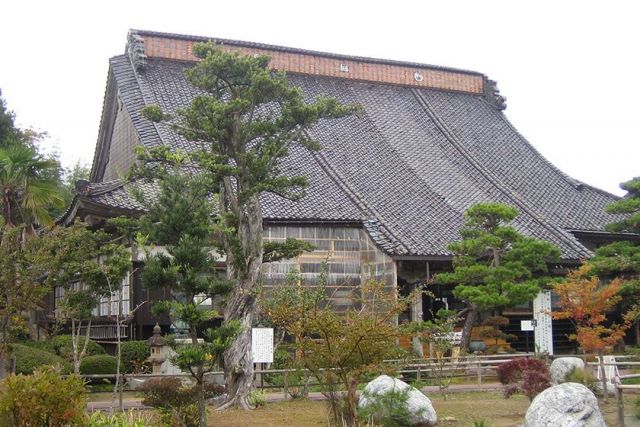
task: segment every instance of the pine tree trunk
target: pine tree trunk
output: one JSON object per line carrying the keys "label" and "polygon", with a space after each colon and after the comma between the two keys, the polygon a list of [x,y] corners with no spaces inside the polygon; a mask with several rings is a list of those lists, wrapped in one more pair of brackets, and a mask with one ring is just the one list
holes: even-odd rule
{"label": "pine tree trunk", "polygon": [[[261,207],[258,196],[254,194],[243,205],[239,206],[237,200],[232,202],[235,206],[234,212],[237,218],[237,242],[227,242],[227,264],[230,278],[236,280],[235,288],[225,307],[224,314],[224,322],[238,321],[240,325],[240,331],[234,341],[224,353],[224,365],[227,389],[227,401],[219,409],[235,406],[245,409],[253,409],[252,405],[247,401],[253,386],[253,375],[254,371],[251,350],[251,330],[256,309],[256,289],[262,264],[263,248],[263,231]],[[234,250],[233,246],[241,248],[241,254]],[[231,193],[223,190],[222,194],[227,196]]]}
{"label": "pine tree trunk", "polygon": [[9,368],[9,362],[10,358],[8,357],[8,353],[5,351],[0,351],[0,380],[1,380],[7,377],[9,373],[10,369]]}
{"label": "pine tree trunk", "polygon": [[472,304],[466,318],[465,323],[463,327],[461,338],[461,342],[460,344],[461,348],[468,349],[470,341],[472,329],[474,325],[478,315],[479,310],[476,304]]}
{"label": "pine tree trunk", "polygon": [[225,312],[225,320],[239,320],[241,325],[241,330],[234,341],[224,354],[224,360],[228,399],[223,407],[235,406],[245,409],[251,409],[252,405],[248,401],[249,394],[253,387],[253,375],[254,371],[251,350],[251,330],[255,308],[255,298],[251,295],[244,295],[235,292],[227,304]]}
{"label": "pine tree trunk", "polygon": [[199,427],[207,427],[207,415],[205,401],[204,378],[203,376],[197,383],[198,391],[198,399],[199,421]]}

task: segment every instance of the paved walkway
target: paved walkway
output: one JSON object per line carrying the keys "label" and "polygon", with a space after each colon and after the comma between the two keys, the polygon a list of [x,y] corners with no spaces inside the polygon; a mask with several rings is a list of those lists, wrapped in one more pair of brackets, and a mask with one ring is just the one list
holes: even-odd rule
{"label": "paved walkway", "polygon": [[[487,383],[482,385],[472,384],[460,384],[450,385],[447,391],[449,393],[466,392],[499,391],[503,388],[500,383]],[[118,401],[114,404],[110,401],[88,402],[88,411],[107,411],[118,408]],[[123,400],[123,405],[124,409],[143,409],[147,407],[142,404],[142,398],[132,398],[128,397]],[[277,402],[284,401],[285,397],[283,392],[267,392],[267,402]],[[308,400],[325,400],[324,394],[318,392],[309,392]],[[421,389],[426,395],[439,393],[438,386],[428,386]]]}

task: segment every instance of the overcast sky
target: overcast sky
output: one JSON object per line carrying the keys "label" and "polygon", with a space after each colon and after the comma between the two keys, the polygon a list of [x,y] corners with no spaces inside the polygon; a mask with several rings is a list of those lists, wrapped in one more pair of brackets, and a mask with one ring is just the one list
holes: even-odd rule
{"label": "overcast sky", "polygon": [[79,161],[91,163],[96,142],[108,68],[108,58],[124,52],[127,31],[131,28],[251,41],[346,54],[411,61],[480,71],[497,81],[501,94],[507,97],[506,115],[535,148],[566,173],[591,185],[622,195],[617,184],[640,174],[640,3],[633,1],[446,1],[276,1],[160,1],[41,1],[15,0],[3,3],[0,30],[0,89],[21,126],[47,131],[50,137],[46,144],[57,148],[66,166]]}

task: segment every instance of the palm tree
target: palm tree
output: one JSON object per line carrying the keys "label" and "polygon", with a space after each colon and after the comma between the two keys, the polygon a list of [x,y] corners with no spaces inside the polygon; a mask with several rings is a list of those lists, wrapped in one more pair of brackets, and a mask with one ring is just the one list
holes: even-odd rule
{"label": "palm tree", "polygon": [[64,201],[59,189],[57,178],[58,165],[55,160],[43,158],[35,149],[21,144],[17,144],[0,149],[0,168],[1,212],[6,224],[12,226],[22,223],[32,228],[38,225],[46,226],[52,224],[53,220],[46,208],[53,207],[62,207]]}

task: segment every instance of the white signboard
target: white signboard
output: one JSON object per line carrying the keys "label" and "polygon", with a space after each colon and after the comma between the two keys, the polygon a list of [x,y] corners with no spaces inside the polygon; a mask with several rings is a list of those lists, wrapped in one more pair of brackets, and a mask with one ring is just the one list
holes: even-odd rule
{"label": "white signboard", "polygon": [[252,355],[253,363],[273,363],[274,343],[274,332],[273,328],[252,328]]}
{"label": "white signboard", "polygon": [[531,320],[521,320],[521,331],[534,331],[533,321]]}
{"label": "white signboard", "polygon": [[550,315],[552,307],[551,306],[551,292],[547,290],[542,290],[538,295],[533,302],[534,319],[536,322],[534,336],[536,351],[553,355],[552,319]]}

